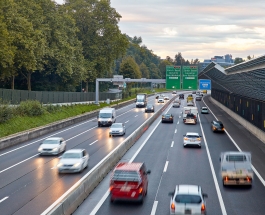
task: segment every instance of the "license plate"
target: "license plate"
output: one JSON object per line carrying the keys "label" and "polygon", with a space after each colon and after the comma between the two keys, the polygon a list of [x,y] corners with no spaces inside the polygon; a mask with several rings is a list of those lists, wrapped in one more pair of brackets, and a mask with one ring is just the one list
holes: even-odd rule
{"label": "license plate", "polygon": [[185,212],[185,214],[192,214],[190,209],[186,209]]}
{"label": "license plate", "polygon": [[191,142],[195,142],[195,140],[190,140]]}
{"label": "license plate", "polygon": [[129,187],[123,186],[121,189],[121,191],[126,192],[130,191],[131,188]]}

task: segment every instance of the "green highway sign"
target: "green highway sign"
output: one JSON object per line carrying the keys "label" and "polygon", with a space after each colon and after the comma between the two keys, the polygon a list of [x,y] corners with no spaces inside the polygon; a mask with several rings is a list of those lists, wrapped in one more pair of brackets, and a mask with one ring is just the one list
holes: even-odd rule
{"label": "green highway sign", "polygon": [[198,67],[196,66],[183,66],[182,69],[182,89],[185,90],[197,90],[198,88]]}
{"label": "green highway sign", "polygon": [[166,66],[166,89],[177,90],[181,89],[181,66]]}

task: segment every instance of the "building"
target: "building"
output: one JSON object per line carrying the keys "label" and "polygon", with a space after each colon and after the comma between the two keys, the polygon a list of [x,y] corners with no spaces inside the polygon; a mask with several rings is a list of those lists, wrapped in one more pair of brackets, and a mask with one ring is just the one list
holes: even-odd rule
{"label": "building", "polygon": [[223,56],[215,56],[210,59],[206,59],[201,63],[199,65],[199,73],[208,66],[211,62],[215,62],[222,66],[222,67],[226,68],[234,65],[234,59],[233,61],[232,56],[231,54],[227,54]]}

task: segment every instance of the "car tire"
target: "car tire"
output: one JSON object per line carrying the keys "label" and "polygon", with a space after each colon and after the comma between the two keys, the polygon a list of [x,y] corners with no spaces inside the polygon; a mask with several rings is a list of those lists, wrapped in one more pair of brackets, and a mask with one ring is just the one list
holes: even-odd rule
{"label": "car tire", "polygon": [[101,127],[100,123],[99,125],[98,123],[98,127]]}
{"label": "car tire", "polygon": [[109,137],[112,137],[112,135],[109,135]]}

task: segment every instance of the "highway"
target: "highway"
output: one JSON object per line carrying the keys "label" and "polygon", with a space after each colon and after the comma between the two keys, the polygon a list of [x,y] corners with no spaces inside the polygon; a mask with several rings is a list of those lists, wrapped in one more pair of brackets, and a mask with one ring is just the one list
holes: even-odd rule
{"label": "highway", "polygon": [[[144,113],[144,109],[140,108],[135,108],[135,103],[117,110],[117,118],[116,122],[123,122],[126,126],[126,136],[109,138],[108,127],[97,127],[97,119],[95,118],[80,123],[54,132],[44,136],[0,151],[0,214],[3,215],[34,215],[40,214],[54,202],[92,168],[134,131],[145,121],[154,114],[152,113]],[[58,156],[39,156],[38,149],[40,143],[49,136],[54,136],[63,137],[67,142],[67,149],[78,148],[83,148],[87,150],[90,156],[89,167],[80,174],[58,174],[56,166],[58,162]],[[155,109],[157,110],[163,107],[163,104],[156,104],[154,96],[148,98],[148,102],[155,104]],[[173,95],[167,94],[171,97]]]}
{"label": "highway", "polygon": [[[149,177],[148,194],[143,204],[132,203],[128,202],[120,202],[110,203],[108,192],[109,182],[109,174],[76,211],[74,215],[92,214],[105,215],[148,215],[163,215],[170,214],[169,209],[170,199],[169,192],[173,191],[176,184],[195,184],[201,186],[204,193],[208,194],[206,201],[207,214],[220,215],[261,215],[265,214],[265,206],[264,202],[265,196],[265,184],[264,180],[265,176],[265,145],[223,111],[212,103],[208,96],[204,96],[203,101],[195,102],[198,109],[206,105],[212,110],[210,114],[199,114],[200,123],[196,125],[187,125],[183,124],[181,114],[182,108],[172,108],[171,105],[165,111],[174,115],[174,124],[161,124],[159,117],[139,140],[126,154],[121,161],[145,162],[147,169],[151,170]],[[233,186],[227,187],[223,187],[222,181],[220,175],[220,163],[219,159],[221,152],[228,151],[237,151],[239,150],[252,152],[252,163],[255,174],[252,187]],[[183,148],[183,135],[187,132],[199,132],[203,137],[202,148]],[[213,133],[210,127],[210,123],[215,117],[223,122],[226,129],[226,133]],[[185,106],[185,100],[183,100],[181,107]]]}

